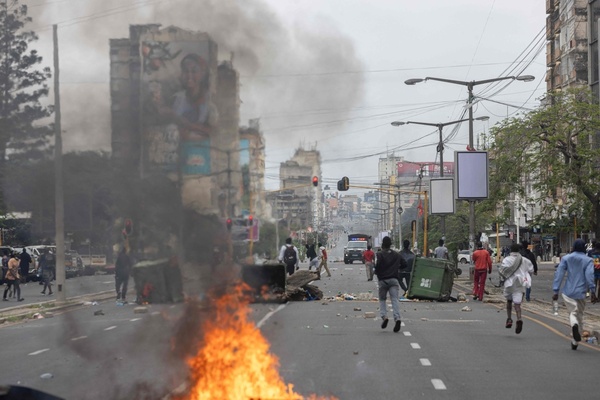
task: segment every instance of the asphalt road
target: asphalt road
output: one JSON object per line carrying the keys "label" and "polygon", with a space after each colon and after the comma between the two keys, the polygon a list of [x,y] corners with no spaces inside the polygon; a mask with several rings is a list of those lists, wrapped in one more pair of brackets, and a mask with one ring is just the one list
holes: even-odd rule
{"label": "asphalt road", "polygon": [[[330,263],[333,277],[314,282],[324,291],[325,299],[318,301],[292,302],[285,304],[252,304],[250,315],[270,344],[270,352],[279,358],[279,372],[284,381],[294,385],[294,390],[306,397],[331,395],[341,399],[377,399],[401,397],[407,399],[469,399],[524,398],[548,400],[570,398],[575,394],[595,397],[597,390],[596,375],[599,346],[581,343],[577,351],[571,351],[565,316],[553,317],[536,300],[524,305],[524,329],[520,335],[504,327],[506,316],[501,303],[491,302],[498,295],[490,294],[490,302],[444,303],[423,301],[401,303],[402,327],[400,333],[392,332],[392,323],[386,330],[381,329],[377,300],[337,300],[338,293],[370,298],[376,291],[376,282],[367,282],[363,264]],[[181,326],[202,319],[204,315],[182,318],[184,305],[150,305],[146,314],[135,314],[135,305],[119,306],[109,300],[95,304],[55,313],[54,317],[0,326],[0,335],[4,350],[0,352],[1,382],[31,386],[68,399],[125,399],[140,398],[143,391],[148,399],[159,398],[183,383],[185,376],[181,354],[174,352],[171,346],[182,341],[184,350],[201,336],[192,330],[182,337]],[[455,291],[464,291],[466,280],[455,283]],[[372,312],[377,316],[371,319],[366,312]]]}

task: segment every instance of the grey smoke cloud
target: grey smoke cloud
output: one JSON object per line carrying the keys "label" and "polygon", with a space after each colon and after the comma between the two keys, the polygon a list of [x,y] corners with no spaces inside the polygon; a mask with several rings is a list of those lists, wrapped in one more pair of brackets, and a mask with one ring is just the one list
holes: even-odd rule
{"label": "grey smoke cloud", "polygon": [[[318,140],[325,131],[330,138],[341,125],[323,125],[323,121],[344,120],[347,110],[354,106],[363,93],[363,80],[360,73],[335,74],[336,71],[360,71],[364,69],[351,40],[325,19],[292,25],[285,22],[263,1],[210,0],[196,1],[122,1],[111,0],[100,2],[95,1],[75,2],[51,2],[39,7],[31,7],[35,28],[39,26],[47,48],[44,52],[46,62],[51,62],[52,54],[48,26],[58,22],[60,40],[63,124],[68,133],[64,138],[66,150],[110,149],[110,99],[108,87],[109,67],[108,42],[110,38],[128,38],[129,24],[159,23],[164,27],[172,25],[185,29],[209,33],[218,44],[220,60],[228,60],[233,56],[234,67],[240,72],[241,107],[242,125],[250,118],[260,118],[267,142],[267,153],[289,148],[288,153],[301,142],[308,143]],[[333,113],[322,113],[315,110],[340,110]]]}

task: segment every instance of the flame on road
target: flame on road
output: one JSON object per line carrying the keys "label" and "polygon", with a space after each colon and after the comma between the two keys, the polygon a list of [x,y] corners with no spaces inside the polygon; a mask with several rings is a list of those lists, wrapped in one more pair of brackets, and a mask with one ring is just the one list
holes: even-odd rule
{"label": "flame on road", "polygon": [[254,323],[248,320],[249,308],[243,285],[238,285],[234,289],[214,300],[214,315],[202,324],[203,342],[198,352],[187,360],[190,371],[190,381],[186,395],[176,398],[180,400],[262,400],[273,399],[282,400],[313,399],[334,400],[334,397],[318,397],[314,395],[305,397],[293,391],[293,384],[286,384],[279,374],[279,362],[277,357],[269,352],[269,344]]}

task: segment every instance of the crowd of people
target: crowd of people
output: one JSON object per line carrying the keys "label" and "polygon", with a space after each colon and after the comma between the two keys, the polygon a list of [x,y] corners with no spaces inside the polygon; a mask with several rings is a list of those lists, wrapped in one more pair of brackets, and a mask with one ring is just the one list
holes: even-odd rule
{"label": "crowd of people", "polygon": [[[3,297],[3,301],[9,301],[15,298],[19,303],[25,299],[21,296],[21,284],[27,284],[30,280],[29,273],[30,275],[31,266],[35,266],[35,261],[24,247],[21,253],[5,251],[1,260],[2,266],[2,270],[0,278],[0,284],[4,285]],[[55,259],[54,254],[47,248],[38,260],[38,270],[40,282],[43,286],[42,294],[53,295],[52,282],[55,277]]]}

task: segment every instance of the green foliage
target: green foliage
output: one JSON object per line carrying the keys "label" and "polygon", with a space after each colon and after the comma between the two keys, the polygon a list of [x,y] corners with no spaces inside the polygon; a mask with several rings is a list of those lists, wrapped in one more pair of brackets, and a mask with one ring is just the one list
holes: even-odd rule
{"label": "green foliage", "polygon": [[600,238],[600,158],[598,152],[600,125],[600,109],[588,89],[571,89],[566,91],[549,94],[548,105],[516,118],[510,119],[493,128],[491,150],[492,165],[490,179],[491,195],[487,205],[489,211],[497,204],[505,206],[497,219],[504,219],[509,206],[507,201],[514,193],[518,194],[522,204],[538,203],[543,211],[535,217],[535,224],[548,226],[563,218],[578,216],[581,229],[594,231]]}

